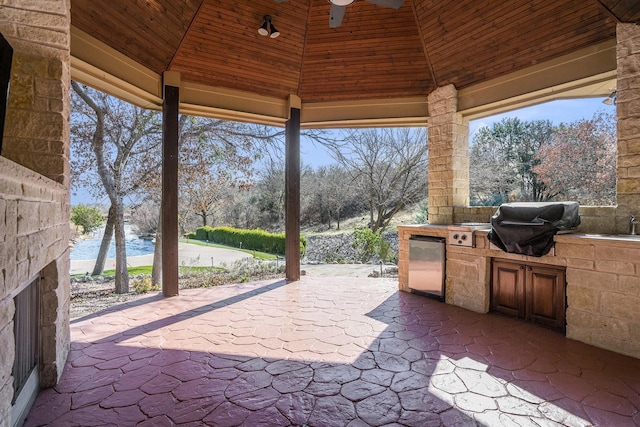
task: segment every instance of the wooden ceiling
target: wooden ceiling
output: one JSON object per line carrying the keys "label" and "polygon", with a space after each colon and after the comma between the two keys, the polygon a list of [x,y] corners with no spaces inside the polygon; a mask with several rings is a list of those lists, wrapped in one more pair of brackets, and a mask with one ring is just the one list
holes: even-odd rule
{"label": "wooden ceiling", "polygon": [[[640,22],[640,2],[632,0],[405,0],[401,8],[393,10],[359,0],[348,7],[341,26],[333,30],[328,26],[330,6],[327,0],[292,0],[280,3],[273,0],[236,1],[232,0],[72,0],[72,25],[156,73],[179,71],[183,81],[284,99],[291,94],[297,95],[305,102],[332,102],[424,96],[440,86],[453,84],[459,89],[476,85],[614,38],[617,22]],[[281,36],[274,39],[257,34],[264,15],[270,15]]]}

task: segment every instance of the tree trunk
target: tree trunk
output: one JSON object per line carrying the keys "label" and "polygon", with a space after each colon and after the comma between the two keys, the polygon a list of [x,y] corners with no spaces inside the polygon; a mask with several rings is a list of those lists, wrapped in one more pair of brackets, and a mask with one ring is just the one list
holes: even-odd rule
{"label": "tree trunk", "polygon": [[[124,222],[124,207],[122,194],[119,194],[120,174],[111,174],[108,164],[108,160],[105,154],[105,143],[104,139],[105,129],[105,110],[98,105],[95,101],[84,92],[78,83],[71,81],[71,85],[78,94],[96,113],[96,126],[92,140],[92,150],[95,154],[98,174],[107,193],[111,202],[111,206],[114,210],[114,220],[116,251],[116,260],[115,291],[118,293],[125,293],[129,292],[128,274],[126,262],[126,254]],[[123,162],[121,158],[119,164]]]}
{"label": "tree trunk", "polygon": [[161,285],[162,283],[162,212],[163,211],[159,210],[159,214],[158,225],[156,233],[154,252],[153,264],[152,269],[152,284],[156,284]]}
{"label": "tree trunk", "polygon": [[116,214],[115,227],[116,264],[115,283],[115,289],[116,293],[129,293],[129,280],[126,259],[126,246],[124,220],[124,207],[121,202],[116,204],[115,209]]}
{"label": "tree trunk", "polygon": [[109,209],[107,221],[105,227],[104,233],[99,251],[93,271],[92,275],[99,275],[103,274],[106,260],[107,259],[108,251],[114,231],[115,210],[112,204]]}

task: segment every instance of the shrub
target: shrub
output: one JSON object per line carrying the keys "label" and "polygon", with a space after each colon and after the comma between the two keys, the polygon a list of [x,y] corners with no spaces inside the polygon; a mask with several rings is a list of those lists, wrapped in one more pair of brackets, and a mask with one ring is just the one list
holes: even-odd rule
{"label": "shrub", "polygon": [[416,215],[416,223],[420,224],[424,224],[428,222],[428,199],[425,199],[418,203],[418,212]]}
{"label": "shrub", "polygon": [[193,240],[197,239],[196,234],[196,232],[190,232],[188,233],[187,233],[183,236],[187,239],[191,239]]}
{"label": "shrub", "polygon": [[377,255],[379,261],[384,262],[388,261],[394,258],[394,255],[391,250],[391,244],[381,235],[381,231],[373,232],[368,226],[354,230],[354,241],[352,246],[357,250],[359,261],[367,263],[370,262],[374,255]]}
{"label": "shrub", "polygon": [[379,233],[374,233],[369,227],[363,227],[355,230],[354,233],[354,238],[353,247],[357,250],[359,261],[366,263],[370,261],[374,254],[376,254],[379,243],[381,238]]}
{"label": "shrub", "polygon": [[[285,233],[272,233],[259,229],[249,230],[230,227],[218,227],[214,228],[206,226],[197,228],[195,235],[195,239],[209,241],[228,246],[274,254],[284,254],[285,250]],[[307,240],[301,235],[300,242],[300,248],[301,256],[305,255]]]}
{"label": "shrub", "polygon": [[196,228],[195,236],[194,238],[198,240],[205,241],[209,240],[208,237],[209,230],[212,230],[212,228],[208,226],[204,226],[197,229]]}
{"label": "shrub", "polygon": [[82,233],[86,234],[90,233],[99,227],[103,222],[103,216],[97,208],[80,204],[71,208],[71,221],[78,226],[82,227]]}
{"label": "shrub", "polygon": [[139,294],[143,294],[152,291],[159,291],[159,284],[153,284],[150,276],[144,276],[142,277],[136,278],[131,281],[131,283],[135,291]]}

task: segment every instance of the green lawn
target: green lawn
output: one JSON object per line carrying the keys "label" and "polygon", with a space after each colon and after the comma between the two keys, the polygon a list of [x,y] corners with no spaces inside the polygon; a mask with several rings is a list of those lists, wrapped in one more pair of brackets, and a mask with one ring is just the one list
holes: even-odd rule
{"label": "green lawn", "polygon": [[219,244],[205,242],[203,241],[191,239],[180,239],[180,242],[197,245],[215,247],[224,249],[240,251],[252,255],[255,259],[268,260],[276,260],[276,255],[271,254],[262,252],[232,247]]}
{"label": "green lawn", "polygon": [[[240,251],[252,255],[254,258],[262,260],[275,260],[278,256],[272,254],[256,251],[236,248],[218,244],[205,242],[192,239],[180,239],[180,242],[197,245],[214,247],[231,250]],[[218,267],[185,266],[179,266],[179,270],[180,274],[217,271],[224,270],[224,268]],[[150,275],[152,271],[152,266],[128,267],[129,276],[133,276],[141,274],[146,274]],[[115,275],[115,270],[105,270],[102,276],[111,276]],[[75,278],[79,278],[84,277],[84,274],[77,274],[70,277]]]}
{"label": "green lawn", "polygon": [[[221,267],[199,266],[179,266],[179,273],[182,274],[197,273],[210,272],[221,271],[226,270]],[[147,275],[151,275],[152,271],[152,266],[139,266],[135,267],[129,267],[128,270],[129,276],[134,276],[142,274]],[[110,270],[104,270],[102,276],[115,276],[115,268]],[[81,278],[85,276],[84,274],[76,274],[70,276],[73,278]]]}

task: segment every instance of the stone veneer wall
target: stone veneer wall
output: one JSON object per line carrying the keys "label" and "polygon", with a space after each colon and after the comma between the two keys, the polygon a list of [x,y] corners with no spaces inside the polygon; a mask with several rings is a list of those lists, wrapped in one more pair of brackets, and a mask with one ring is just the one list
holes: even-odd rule
{"label": "stone veneer wall", "polygon": [[640,241],[625,241],[594,238],[578,238],[567,235],[556,237],[556,253],[566,259],[567,303],[567,337],[610,350],[640,358],[640,279]]}
{"label": "stone veneer wall", "polygon": [[618,141],[617,200],[618,205],[616,215],[618,233],[627,233],[629,217],[632,213],[640,218],[640,72],[640,26],[633,24],[617,24],[617,137]]}
{"label": "stone veneer wall", "polygon": [[428,175],[429,191],[428,200],[430,224],[449,224],[453,222],[454,212],[454,207],[461,206],[469,206],[469,165],[468,122],[457,111],[457,91],[453,85],[448,85],[437,89],[428,95],[429,114],[430,118],[428,129],[428,152],[429,158]]}
{"label": "stone veneer wall", "polygon": [[12,368],[15,352],[13,329],[14,295],[37,274],[41,275],[40,286],[41,303],[40,386],[49,387],[55,385],[62,372],[70,346],[69,327],[69,225],[69,96],[70,0],[0,0],[0,31],[13,47],[14,55],[0,171],[0,426],[10,425],[13,388]]}

